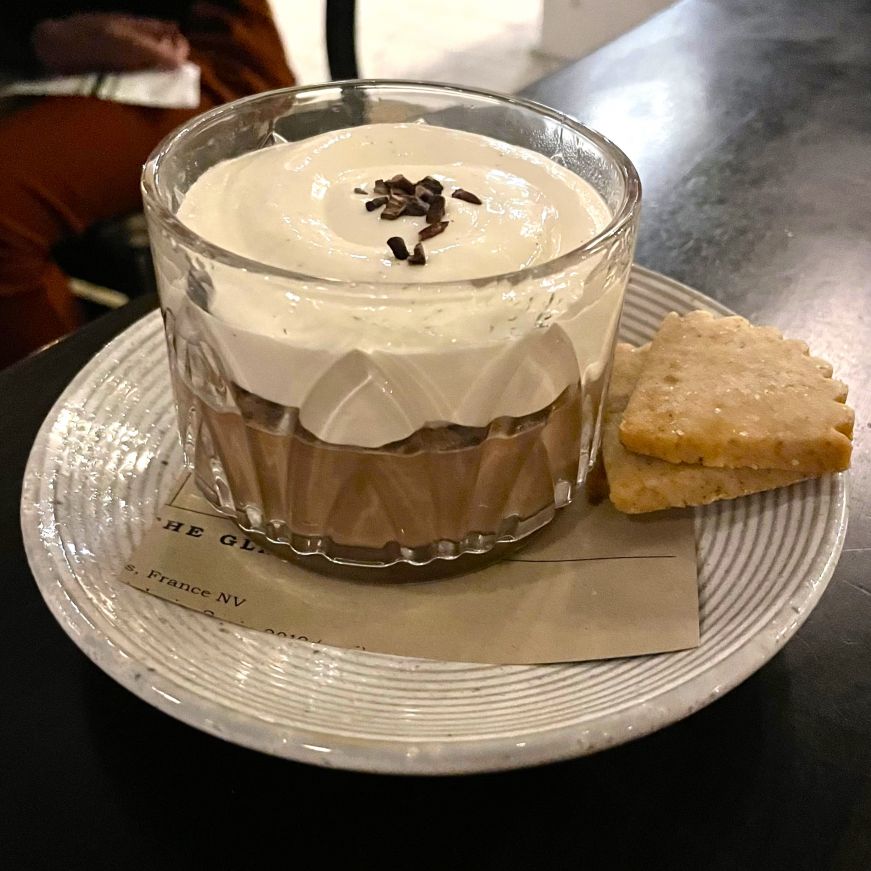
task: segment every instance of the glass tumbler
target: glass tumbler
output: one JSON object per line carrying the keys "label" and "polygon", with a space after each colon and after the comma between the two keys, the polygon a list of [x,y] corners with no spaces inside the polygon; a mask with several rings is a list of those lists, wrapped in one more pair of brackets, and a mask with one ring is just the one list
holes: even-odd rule
{"label": "glass tumbler", "polygon": [[[478,91],[425,83],[356,81],[269,92],[221,106],[190,121],[159,144],[143,170],[143,190],[185,458],[203,495],[249,534],[288,558],[311,557],[326,564],[384,568],[390,566],[471,566],[542,527],[578,493],[598,449],[600,417],[635,240],[640,202],[640,181],[629,159],[607,139],[560,113],[534,103]],[[413,267],[403,283],[347,281],[302,274],[255,261],[216,246],[183,225],[176,215],[191,185],[212,165],[250,152],[326,132],[380,121],[425,123],[480,134],[538,152],[585,179],[605,201],[612,219],[598,235],[554,260],[506,274],[430,283],[417,282]],[[279,336],[236,317],[240,298],[244,305],[298,319],[301,328]]]}

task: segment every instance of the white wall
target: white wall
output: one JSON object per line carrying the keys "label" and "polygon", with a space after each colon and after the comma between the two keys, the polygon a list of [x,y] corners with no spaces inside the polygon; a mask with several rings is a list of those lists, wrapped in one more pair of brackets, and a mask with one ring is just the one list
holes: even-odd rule
{"label": "white wall", "polygon": [[543,11],[540,50],[546,54],[569,60],[580,58],[632,28],[657,12],[672,4],[675,0],[543,0]]}
{"label": "white wall", "polygon": [[[358,61],[364,77],[419,78],[463,84],[511,93],[599,47],[670,4],[669,0],[432,0],[428,3],[393,0],[357,0]],[[302,85],[328,79],[323,25],[325,0],[270,0],[293,69]],[[436,35],[429,39],[408,39],[406,34],[421,31]]]}
{"label": "white wall", "polygon": [[[357,43],[360,72],[364,77],[429,79],[512,93],[560,68],[566,61],[543,55],[538,50],[542,0],[396,0],[357,0]],[[328,77],[323,26],[325,0],[270,0],[293,69],[302,84],[324,81]],[[428,36],[409,38],[408,33]]]}

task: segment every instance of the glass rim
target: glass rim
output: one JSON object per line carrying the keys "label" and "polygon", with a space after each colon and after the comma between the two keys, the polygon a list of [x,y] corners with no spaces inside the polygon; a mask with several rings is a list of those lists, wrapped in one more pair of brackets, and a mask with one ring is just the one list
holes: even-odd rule
{"label": "glass rim", "polygon": [[[596,253],[609,244],[635,218],[641,199],[641,183],[636,168],[626,154],[611,140],[571,116],[536,101],[482,89],[425,81],[397,79],[349,79],[265,91],[223,104],[194,117],[165,136],[148,157],[141,174],[141,188],[145,207],[154,214],[163,228],[176,236],[186,247],[211,260],[266,277],[318,284],[319,292],[340,291],[369,286],[385,286],[385,292],[362,295],[374,299],[396,299],[395,290],[413,285],[423,291],[415,297],[422,300],[428,290],[435,293],[448,288],[456,291],[459,284],[474,288],[497,282],[517,282],[524,279],[542,278],[560,271],[574,261]],[[179,142],[241,106],[267,100],[283,94],[314,94],[318,92],[350,88],[372,88],[420,90],[481,98],[524,109],[554,120],[590,141],[606,155],[617,168],[624,185],[622,198],[609,223],[592,238],[551,260],[507,272],[467,279],[382,284],[371,281],[328,278],[283,268],[241,255],[207,240],[185,225],[162,200],[159,191],[159,173],[162,162]]]}

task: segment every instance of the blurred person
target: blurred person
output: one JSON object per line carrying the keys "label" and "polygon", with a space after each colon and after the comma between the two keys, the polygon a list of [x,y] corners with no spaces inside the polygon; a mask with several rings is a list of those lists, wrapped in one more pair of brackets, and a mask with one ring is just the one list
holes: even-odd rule
{"label": "blurred person", "polygon": [[29,76],[176,68],[189,59],[201,68],[200,105],[192,109],[147,108],[83,96],[46,96],[27,100],[0,118],[0,368],[74,329],[83,321],[79,305],[69,290],[67,277],[52,260],[52,249],[61,239],[78,235],[97,222],[133,212],[141,207],[139,184],[141,166],[162,137],[189,118],[213,106],[249,94],[295,83],[266,0],[90,0],[30,0],[26,3],[0,3],[0,62],[7,73]]}

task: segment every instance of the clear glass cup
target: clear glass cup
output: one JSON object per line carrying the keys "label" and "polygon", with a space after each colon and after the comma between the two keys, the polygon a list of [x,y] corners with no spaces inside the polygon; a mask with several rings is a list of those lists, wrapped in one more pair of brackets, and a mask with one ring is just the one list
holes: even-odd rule
{"label": "clear glass cup", "polygon": [[[423,83],[360,81],[274,91],[226,104],[189,122],[160,143],[143,170],[143,194],[159,287],[185,459],[205,497],[255,537],[289,558],[314,557],[319,563],[369,567],[439,565],[442,570],[472,566],[542,527],[579,492],[598,449],[601,410],[634,246],[641,197],[638,176],[629,159],[608,140],[570,118],[539,104],[478,91]],[[182,224],[175,215],[189,188],[212,165],[251,151],[333,130],[382,121],[420,121],[485,135],[542,153],[587,180],[608,205],[613,219],[599,235],[555,260],[508,274],[462,281],[396,284],[341,281],[296,273],[247,259],[209,243]],[[251,306],[290,306],[306,322],[306,334],[343,334],[343,347],[310,347],[304,342],[261,335],[230,321],[213,303],[220,293],[244,293]],[[473,426],[444,412],[432,383],[444,371],[455,371],[451,408],[493,409],[492,417]],[[383,422],[416,419],[425,424],[382,445],[356,437],[374,417]],[[320,438],[310,430],[313,418],[332,420],[331,439]],[[260,374],[282,384],[279,393],[262,395]],[[304,375],[315,363],[324,371],[314,382]]]}

